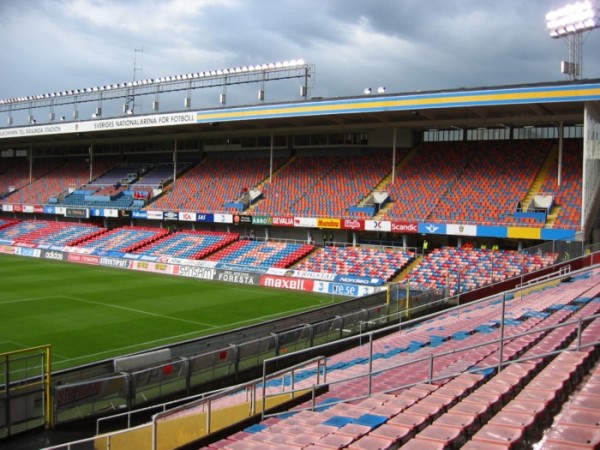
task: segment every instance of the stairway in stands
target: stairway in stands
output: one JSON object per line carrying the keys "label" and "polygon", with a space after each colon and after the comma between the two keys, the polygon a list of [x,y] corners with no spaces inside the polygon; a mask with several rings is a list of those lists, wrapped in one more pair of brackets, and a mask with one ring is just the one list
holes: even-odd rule
{"label": "stairway in stands", "polygon": [[[271,179],[277,176],[281,172],[287,169],[287,167],[295,161],[297,157],[296,156],[292,156],[283,164],[279,167],[274,170],[272,176],[267,176],[265,179],[255,186],[256,189],[263,191],[263,187],[269,183]],[[257,205],[259,205],[265,201],[264,197],[257,200],[254,204],[250,205],[248,209],[243,213],[247,214],[251,214]]]}
{"label": "stairway in stands", "polygon": [[[418,147],[414,147],[404,155],[399,162],[395,165],[395,172],[396,176],[401,173],[402,169],[408,164],[417,153],[420,149]],[[386,187],[391,183],[392,179],[392,171],[386,177],[382,179],[380,183],[360,202],[359,206],[363,205],[373,192],[385,191]],[[392,199],[384,205],[372,219],[378,220],[383,218],[386,214],[388,210],[392,207],[394,203],[394,199]]]}

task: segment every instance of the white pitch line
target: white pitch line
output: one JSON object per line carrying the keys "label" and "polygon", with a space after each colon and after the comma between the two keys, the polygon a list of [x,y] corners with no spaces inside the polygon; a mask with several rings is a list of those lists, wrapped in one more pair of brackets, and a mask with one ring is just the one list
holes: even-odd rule
{"label": "white pitch line", "polygon": [[134,344],[128,346],[111,349],[105,351],[92,354],[89,354],[74,358],[71,358],[59,363],[67,363],[67,362],[80,360],[86,358],[94,357],[102,355],[111,353],[120,352],[127,350],[135,349],[141,347],[145,347],[151,344],[156,344],[174,339],[178,339],[186,337],[192,335],[197,335],[198,331],[191,332],[182,334],[144,342]]}
{"label": "white pitch line", "polygon": [[64,298],[76,301],[112,307],[142,314],[144,314],[162,318],[174,320],[210,328],[214,326],[211,324],[182,319],[141,310],[112,304],[93,301],[69,296],[49,296],[45,297],[38,297],[0,302],[0,305],[7,304],[44,300],[54,298]]}
{"label": "white pitch line", "polygon": [[[157,344],[166,341],[175,340],[193,335],[197,335],[198,331],[167,337],[150,341],[143,342],[124,347],[116,348],[97,353],[85,355],[59,362],[62,363],[68,363],[86,358],[95,357],[110,353],[119,353],[123,351],[143,347],[147,347],[152,344]],[[214,330],[223,328],[227,328],[233,325],[237,325],[256,321],[260,321],[275,317],[292,312],[305,310],[305,308],[298,308],[298,309],[285,312],[286,313],[274,314],[232,323],[224,325],[211,325],[207,328],[210,330]]]}
{"label": "white pitch line", "polygon": [[4,301],[0,301],[0,305],[7,304],[19,303],[26,302],[44,300],[54,298],[64,298],[61,296],[47,296],[43,297],[35,297],[23,299],[12,300]]}
{"label": "white pitch line", "polygon": [[23,348],[26,348],[31,347],[18,342],[9,340],[5,340],[0,342],[0,345],[7,343],[12,344],[15,346]]}
{"label": "white pitch line", "polygon": [[141,314],[177,321],[183,322],[210,328],[213,325],[209,324],[195,321],[184,319],[177,318],[165,315],[127,307],[106,303],[99,302],[67,296],[61,296],[61,297],[77,301],[104,306],[111,307]]}
{"label": "white pitch line", "polygon": [[[262,316],[242,321],[235,322],[229,323],[225,325],[213,326],[211,330],[229,327],[233,325],[238,325],[248,323],[257,323],[266,319],[275,318],[286,315],[296,312],[306,311],[306,308],[298,308],[293,310],[288,310],[284,312],[271,314],[271,315]],[[324,303],[329,303],[332,301],[327,301]],[[318,302],[321,303],[323,302]]]}
{"label": "white pitch line", "polygon": [[[32,347],[31,345],[27,345],[16,341],[6,340],[4,341],[0,341],[0,345],[7,343],[13,344],[14,346],[19,347],[22,349],[27,349]],[[51,350],[52,355],[53,359],[54,357],[58,357],[62,359],[69,359],[65,356],[57,353]],[[9,353],[11,352],[6,352]]]}
{"label": "white pitch line", "polygon": [[[45,297],[38,297],[2,302],[0,304],[17,303],[31,301],[36,301],[54,298],[66,298],[76,301],[106,306],[110,306],[116,308],[153,316],[158,317],[175,320],[202,326],[209,330],[216,330],[242,324],[260,321],[299,311],[303,311],[307,308],[300,308],[276,314],[268,315],[242,321],[235,322],[224,325],[214,325],[182,319],[179,319],[163,315],[121,306],[117,305],[109,304],[67,296],[49,296]],[[74,358],[66,358],[65,356],[54,353],[52,354],[64,359],[58,362],[56,364],[66,363],[83,359],[126,350],[138,348],[170,340],[182,338],[199,333],[196,331],[178,335],[140,343],[129,346],[112,349],[97,353]],[[320,300],[319,303],[333,303],[333,299],[324,301]],[[8,343],[13,341],[4,341]]]}

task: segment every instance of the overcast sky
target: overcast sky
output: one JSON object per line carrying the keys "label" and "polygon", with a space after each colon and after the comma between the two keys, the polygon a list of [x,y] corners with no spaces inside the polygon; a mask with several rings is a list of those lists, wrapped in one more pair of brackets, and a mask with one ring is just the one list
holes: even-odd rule
{"label": "overcast sky", "polygon": [[[549,38],[545,22],[545,13],[570,2],[562,0],[29,0],[0,0],[0,99],[130,81],[134,75],[134,60],[137,56],[138,79],[302,58],[316,68],[311,95],[326,97],[361,95],[365,87],[385,86],[388,93],[424,90],[526,83],[565,80],[559,69],[560,60],[569,57],[566,41]],[[584,43],[584,78],[600,78],[600,30],[588,33]]]}

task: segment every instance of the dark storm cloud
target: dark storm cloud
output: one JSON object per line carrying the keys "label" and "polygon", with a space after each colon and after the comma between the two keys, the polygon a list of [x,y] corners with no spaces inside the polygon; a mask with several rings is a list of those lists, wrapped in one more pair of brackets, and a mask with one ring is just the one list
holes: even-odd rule
{"label": "dark storm cloud", "polygon": [[[383,85],[391,92],[524,83],[560,80],[559,61],[569,56],[564,41],[550,39],[545,26],[545,12],[567,3],[556,0],[249,0],[132,0],[42,0],[30,2],[3,0],[0,4],[0,38],[5,44],[0,49],[3,62],[0,87],[0,98],[126,81],[133,77],[135,56],[144,78],[300,58],[316,66],[313,95],[329,97],[361,94],[364,87]],[[587,35],[584,47],[584,75],[589,78],[600,77],[600,29]],[[143,53],[133,51],[143,48]]]}

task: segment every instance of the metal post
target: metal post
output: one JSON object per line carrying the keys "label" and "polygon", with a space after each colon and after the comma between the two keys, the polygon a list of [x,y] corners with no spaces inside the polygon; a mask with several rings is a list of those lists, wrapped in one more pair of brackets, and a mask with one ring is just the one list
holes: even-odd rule
{"label": "metal post", "polygon": [[[262,388],[262,412],[264,415],[264,412],[266,404],[266,360],[263,360],[263,367]],[[252,414],[254,414],[254,408],[252,408]],[[253,385],[256,386],[256,384]]]}
{"label": "metal post", "polygon": [[5,393],[5,419],[7,427],[8,434],[11,435],[11,413],[10,415],[11,409],[10,407],[11,403],[11,395],[10,384],[11,380],[10,373],[10,368],[9,366],[10,362],[8,354],[4,357],[5,371],[5,387],[4,385]]}
{"label": "metal post", "polygon": [[433,363],[434,355],[432,352],[429,357],[429,383],[431,384],[433,380]]}
{"label": "metal post", "polygon": [[581,345],[582,324],[582,318],[579,318],[577,326],[577,334],[576,347],[576,351],[580,351]]}
{"label": "metal post", "polygon": [[370,396],[372,393],[372,379],[373,357],[373,333],[369,333],[369,361],[368,388],[368,395]]}
{"label": "metal post", "polygon": [[[398,322],[398,331],[401,331],[402,321],[402,317],[400,301],[400,297],[399,292],[396,293],[397,298],[397,302]],[[409,294],[409,290],[407,286],[407,291],[406,293],[407,297]],[[408,286],[409,281],[408,279],[407,285]]]}
{"label": "metal post", "polygon": [[309,69],[308,66],[305,66],[304,71],[304,77],[303,94],[304,100],[307,100],[309,94],[308,91],[308,79],[309,75],[308,73]]}
{"label": "metal post", "polygon": [[317,377],[316,384],[318,385],[320,384],[321,368],[321,360],[320,358],[317,362]]}
{"label": "metal post", "polygon": [[159,413],[158,413],[152,416],[152,429],[151,448],[152,450],[156,450],[157,448],[157,433],[158,435],[157,426],[158,422],[157,421],[157,417]]}
{"label": "metal post", "polygon": [[208,400],[207,404],[206,423],[206,430],[207,434],[211,432],[211,423],[212,405],[212,401],[210,400]]}
{"label": "metal post", "polygon": [[46,423],[46,428],[54,428],[54,420],[52,400],[51,390],[52,382],[51,378],[52,374],[51,347],[47,346],[44,353],[45,359],[45,372],[44,376],[45,384],[45,388],[44,399],[45,403]]}
{"label": "metal post", "polygon": [[499,354],[498,373],[502,369],[503,361],[504,334],[505,309],[506,299],[506,295],[505,292],[502,296],[501,320],[500,325],[500,332],[501,330],[500,337]]}

